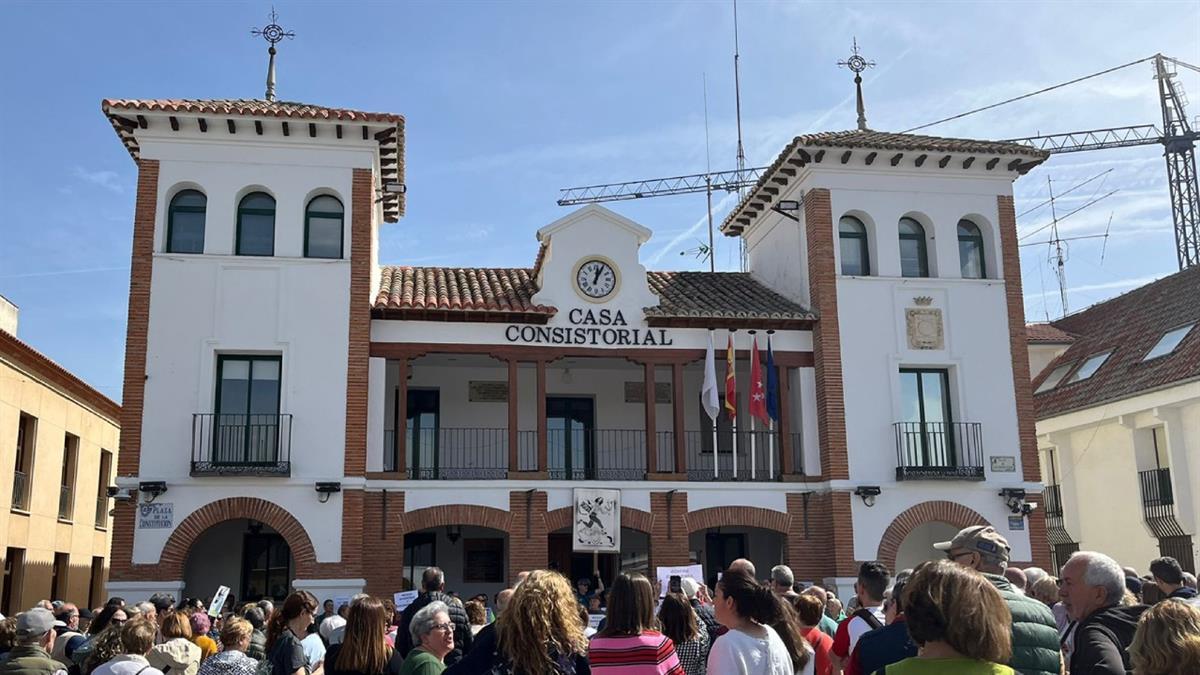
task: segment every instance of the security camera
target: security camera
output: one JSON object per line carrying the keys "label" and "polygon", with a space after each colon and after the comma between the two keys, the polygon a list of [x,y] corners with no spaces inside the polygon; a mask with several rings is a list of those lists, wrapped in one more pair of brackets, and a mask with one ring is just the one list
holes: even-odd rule
{"label": "security camera", "polygon": [[1037,508],[1039,506],[1035,503],[1023,503],[1020,510],[1022,515],[1027,516],[1031,515]]}
{"label": "security camera", "polygon": [[132,500],[131,490],[126,487],[110,486],[106,488],[107,496],[115,501],[123,502]]}

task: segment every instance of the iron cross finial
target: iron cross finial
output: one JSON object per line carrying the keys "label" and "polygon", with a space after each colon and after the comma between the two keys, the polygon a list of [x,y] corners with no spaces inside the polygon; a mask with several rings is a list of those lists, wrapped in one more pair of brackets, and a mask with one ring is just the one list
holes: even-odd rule
{"label": "iron cross finial", "polygon": [[848,58],[838,62],[838,67],[846,67],[857,75],[869,68],[875,67],[876,63],[872,60],[868,60],[861,55],[859,46],[857,44],[856,38],[854,36],[852,46],[852,55]]}
{"label": "iron cross finial", "polygon": [[845,67],[855,73],[854,81],[856,86],[856,106],[858,117],[858,129],[864,131],[868,130],[865,113],[865,108],[862,90],[862,80],[861,73],[867,69],[874,67],[877,63],[862,56],[855,36],[852,45],[852,54],[849,58],[838,62],[839,67]]}
{"label": "iron cross finial", "polygon": [[269,24],[261,29],[252,28],[251,34],[255,36],[262,36],[269,44],[269,58],[268,73],[266,85],[265,99],[269,101],[275,101],[275,60],[276,50],[275,45],[286,38],[291,39],[295,37],[294,31],[285,31],[277,22],[279,17],[272,5]]}
{"label": "iron cross finial", "polygon": [[270,16],[270,23],[261,29],[256,28],[252,28],[251,34],[255,36],[261,36],[271,45],[271,49],[274,50],[274,45],[286,38],[291,39],[295,37],[294,31],[285,31],[278,23],[278,15],[272,5]]}

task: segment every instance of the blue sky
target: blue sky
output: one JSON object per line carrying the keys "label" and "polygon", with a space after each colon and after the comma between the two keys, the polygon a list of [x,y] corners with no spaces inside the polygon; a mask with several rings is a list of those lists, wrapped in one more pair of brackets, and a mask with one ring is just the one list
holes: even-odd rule
{"label": "blue sky", "polygon": [[[702,79],[707,76],[712,168],[733,168],[735,151],[731,5],[727,2],[557,2],[324,3],[277,1],[281,23],[298,37],[279,46],[279,98],[406,115],[409,215],[382,233],[384,262],[432,265],[527,266],[534,260],[536,229],[566,212],[554,203],[560,187],[704,171],[706,158]],[[100,111],[101,98],[250,98],[262,96],[266,46],[248,30],[266,23],[267,2],[9,2],[0,3],[0,78],[7,103],[0,113],[0,292],[21,307],[20,337],[119,401],[121,387],[135,167]],[[851,76],[835,63],[848,55],[852,36],[879,66],[865,77],[870,126],[897,131],[1159,52],[1200,65],[1200,3],[943,2],[939,3],[739,2],[743,125],[749,165],[765,165],[797,133],[851,128],[855,122]],[[1017,183],[1018,213],[1045,199],[1049,175],[1059,191],[1110,168],[1108,175],[1062,200],[1067,211],[1113,188],[1120,192],[1063,223],[1063,236],[1102,233],[1112,216],[1112,231],[1101,262],[1101,240],[1072,242],[1068,262],[1069,303],[1073,311],[1177,270],[1162,149],[1149,147],[1057,156]],[[1162,121],[1151,66],[1144,64],[1056,92],[933,128],[929,134],[998,138]],[[679,253],[705,237],[703,195],[617,203],[613,208],[655,230],[642,259],[656,269],[701,269],[702,262]],[[1022,259],[1027,317],[1039,320],[1062,313],[1044,247],[1026,247]],[[716,257],[721,268],[737,267],[734,240],[721,240]],[[1049,221],[1043,208],[1021,218],[1022,233]],[[1185,88],[1200,95],[1200,74],[1180,69]],[[723,199],[717,220],[734,204]]]}

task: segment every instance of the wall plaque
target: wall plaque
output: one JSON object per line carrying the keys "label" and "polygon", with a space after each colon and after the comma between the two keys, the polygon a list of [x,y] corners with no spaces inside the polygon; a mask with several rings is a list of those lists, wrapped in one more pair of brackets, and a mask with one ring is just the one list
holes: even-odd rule
{"label": "wall plaque", "polygon": [[944,335],[942,315],[942,310],[935,308],[909,308],[905,310],[906,316],[908,347],[915,350],[939,350],[944,349]]}
{"label": "wall plaque", "polygon": [[507,402],[508,398],[508,383],[505,381],[469,381],[469,402]]}
{"label": "wall plaque", "polygon": [[138,529],[171,529],[173,525],[173,503],[154,502],[156,503],[143,503],[138,506]]}
{"label": "wall plaque", "polygon": [[[644,382],[634,381],[628,381],[624,383],[625,403],[644,403],[645,399],[645,389]],[[655,382],[655,402],[659,404],[668,404],[672,402],[672,384],[665,382]]]}
{"label": "wall plaque", "polygon": [[1008,516],[1008,526],[1010,531],[1020,531],[1025,529],[1025,521],[1023,516]]}
{"label": "wall plaque", "polygon": [[1016,471],[1016,458],[1013,456],[990,456],[990,464],[992,472],[1007,472],[1011,473]]}

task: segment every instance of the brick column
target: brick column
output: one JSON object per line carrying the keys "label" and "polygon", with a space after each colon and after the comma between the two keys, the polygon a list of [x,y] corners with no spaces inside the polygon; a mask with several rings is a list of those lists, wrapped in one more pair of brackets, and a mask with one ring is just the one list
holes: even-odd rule
{"label": "brick column", "polygon": [[786,494],[788,513],[790,517],[786,546],[788,563],[798,579],[820,582],[824,578],[832,576],[853,576],[857,574],[857,563],[854,556],[853,529],[850,500],[852,496],[849,492],[808,492],[795,492]]}
{"label": "brick column", "polygon": [[[359,578],[363,576],[364,568],[363,561],[364,543],[364,489],[348,489],[341,493],[342,507],[341,555],[336,570],[336,578]],[[378,545],[373,539],[368,546],[373,547]],[[404,550],[402,544],[398,550]]]}
{"label": "brick column", "polygon": [[813,306],[820,314],[813,328],[817,415],[819,422],[819,431],[822,475],[829,480],[849,479],[848,456],[845,425],[845,410],[838,313],[833,225],[829,189],[820,188],[808,191],[804,200],[808,254],[810,293]]}
{"label": "brick column", "polygon": [[516,576],[519,572],[546,568],[548,561],[548,534],[546,521],[547,503],[547,494],[543,491],[511,491],[510,495],[509,552],[508,570],[510,583],[515,582]]}
{"label": "brick column", "polygon": [[398,571],[404,567],[404,536],[398,515],[403,513],[405,508],[405,492],[392,490],[384,492],[367,492],[363,494],[361,516],[362,523],[359,532],[362,544],[362,574],[366,581],[365,592],[381,597],[389,597],[393,593],[401,590]]}
{"label": "brick column", "polygon": [[1040,508],[1036,510],[1026,518],[1033,565],[1040,567],[1045,570],[1052,570],[1051,547],[1048,542],[1045,506],[1043,493],[1030,493],[1026,495],[1027,501],[1038,504]]}
{"label": "brick column", "polygon": [[687,492],[682,489],[672,492],[651,492],[650,501],[652,520],[650,538],[650,568],[689,564],[688,528],[687,524],[688,502]]}
{"label": "brick column", "polygon": [[[159,160],[138,160],[139,167],[133,229],[129,299],[128,303],[123,400],[120,418],[122,432],[120,437],[117,461],[117,476],[137,476],[139,468],[142,420],[146,375],[146,358],[159,171]],[[118,553],[114,536],[114,557]]]}
{"label": "brick column", "polygon": [[367,420],[371,298],[370,293],[372,222],[374,211],[374,177],[371,169],[354,169],[352,180],[351,230],[348,347],[345,425],[344,469],[346,476],[364,476],[366,468]]}
{"label": "brick column", "polygon": [[1013,380],[1023,479],[1027,482],[1037,482],[1041,481],[1035,425],[1036,420],[1034,408],[1028,357],[1016,219],[1013,198],[1008,195],[999,195],[997,199],[1008,321]]}

